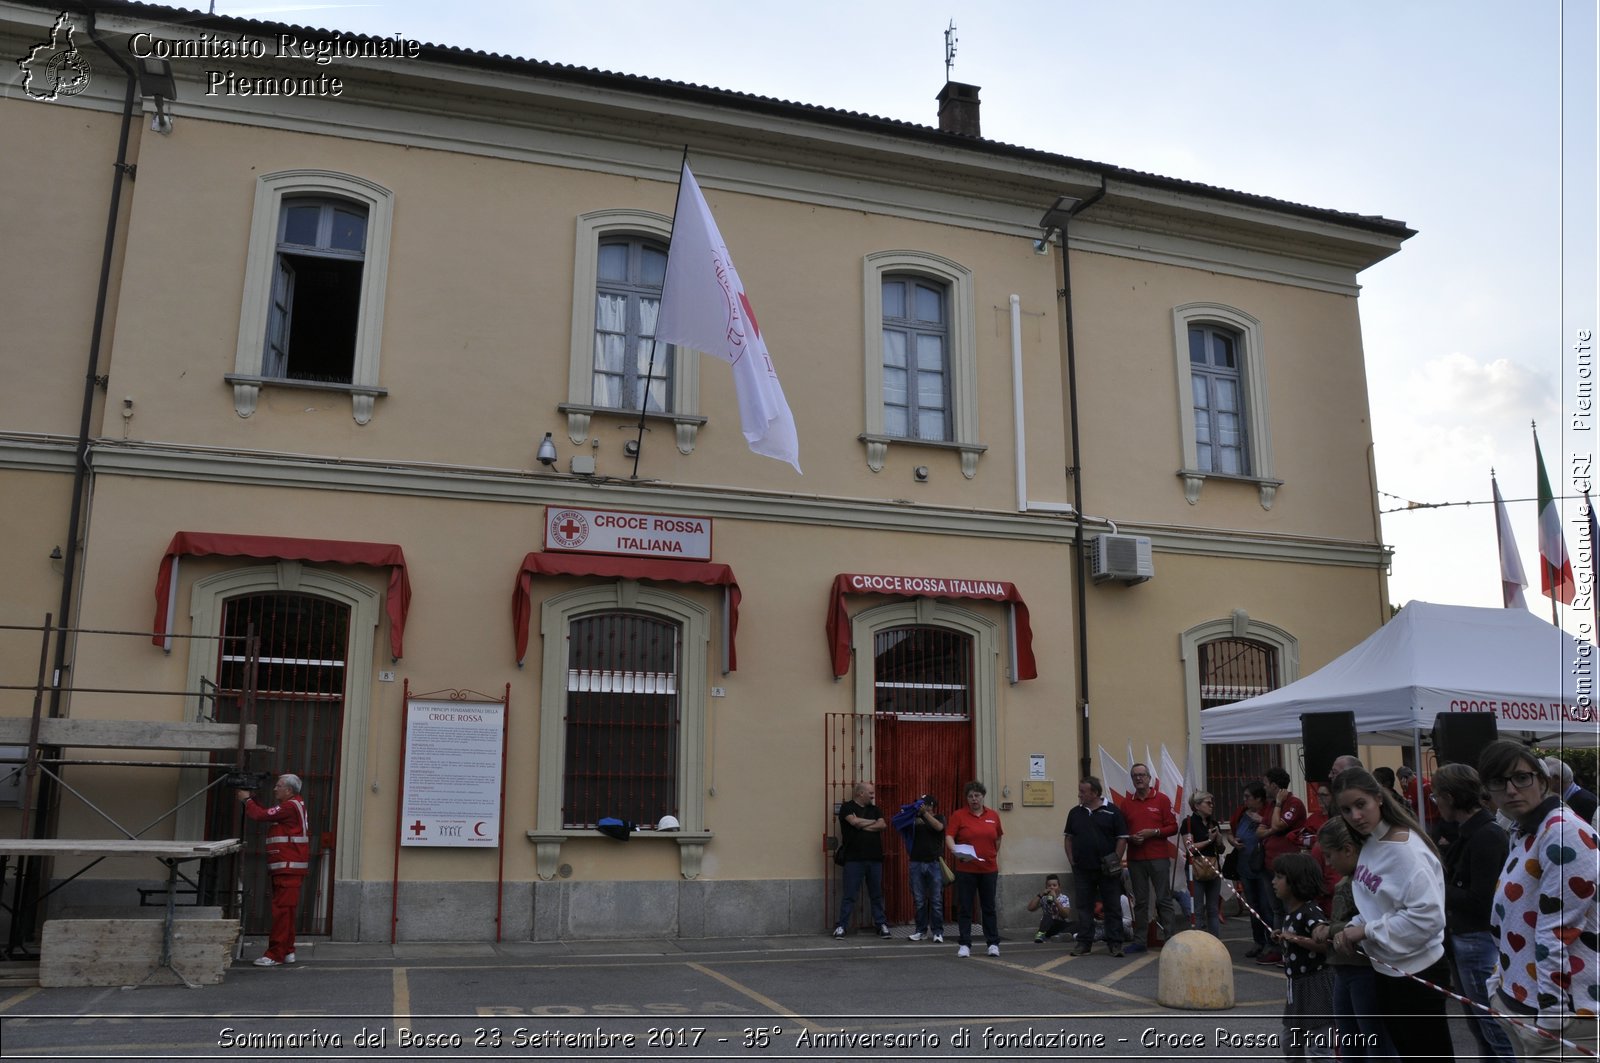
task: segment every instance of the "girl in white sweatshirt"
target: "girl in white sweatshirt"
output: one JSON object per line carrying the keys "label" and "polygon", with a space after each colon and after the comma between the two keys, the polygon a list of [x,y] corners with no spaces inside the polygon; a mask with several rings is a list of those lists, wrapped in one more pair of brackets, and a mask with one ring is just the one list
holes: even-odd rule
{"label": "girl in white sweatshirt", "polygon": [[1445,920],[1443,870],[1435,847],[1405,807],[1392,799],[1369,772],[1351,768],[1333,782],[1337,805],[1355,835],[1362,840],[1359,862],[1352,879],[1358,915],[1334,938],[1335,947],[1348,952],[1360,944],[1382,980],[1377,999],[1381,1019],[1399,1056],[1407,1061],[1448,1060],[1454,1057],[1442,994],[1406,976],[1415,975],[1439,985],[1448,985],[1450,978],[1443,948]]}

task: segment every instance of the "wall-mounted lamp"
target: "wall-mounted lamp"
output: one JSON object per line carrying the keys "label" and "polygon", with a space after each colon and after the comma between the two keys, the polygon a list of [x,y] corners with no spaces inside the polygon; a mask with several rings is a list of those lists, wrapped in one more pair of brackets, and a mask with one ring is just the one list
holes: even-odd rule
{"label": "wall-mounted lamp", "polygon": [[163,134],[170,134],[173,124],[172,117],[167,108],[168,101],[176,98],[176,89],[170,61],[152,56],[148,56],[139,60],[140,67],[139,82],[141,95],[147,98],[154,98],[155,113],[152,117],[151,130]]}
{"label": "wall-mounted lamp", "polygon": [[632,458],[637,457],[640,452],[640,445],[637,439],[624,441],[624,453],[626,457]]}
{"label": "wall-mounted lamp", "polygon": [[1043,230],[1042,236],[1034,241],[1034,252],[1043,256],[1049,252],[1049,242],[1054,233],[1061,232],[1065,241],[1066,227],[1076,209],[1082,201],[1075,197],[1062,195],[1058,197],[1052,205],[1043,215],[1038,223]]}
{"label": "wall-mounted lamp", "polygon": [[557,450],[553,442],[552,433],[546,432],[538,448],[536,457],[539,463],[547,467],[553,466],[558,460]]}
{"label": "wall-mounted lamp", "polygon": [[914,472],[914,476],[917,482],[927,482],[930,474],[927,466],[923,465],[915,467]]}

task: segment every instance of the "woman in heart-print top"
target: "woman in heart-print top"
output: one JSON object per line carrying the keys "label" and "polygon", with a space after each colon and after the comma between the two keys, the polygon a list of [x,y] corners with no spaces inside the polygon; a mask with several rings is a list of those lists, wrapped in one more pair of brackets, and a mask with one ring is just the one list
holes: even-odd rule
{"label": "woman in heart-print top", "polygon": [[[1596,879],[1600,868],[1600,841],[1593,830],[1546,788],[1548,774],[1544,763],[1519,743],[1501,740],[1487,746],[1480,757],[1479,774],[1498,809],[1514,823],[1508,861],[1499,878],[1489,921],[1499,948],[1498,964],[1487,985],[1495,1009],[1596,1051],[1596,1015],[1600,1013],[1600,956],[1597,949]],[[1520,1059],[1564,1058],[1561,1043],[1507,1023]]]}

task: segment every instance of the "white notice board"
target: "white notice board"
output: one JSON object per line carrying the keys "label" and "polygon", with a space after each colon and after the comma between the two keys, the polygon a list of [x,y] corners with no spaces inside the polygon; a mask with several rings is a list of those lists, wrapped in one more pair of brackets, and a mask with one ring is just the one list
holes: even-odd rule
{"label": "white notice board", "polygon": [[400,834],[401,846],[497,847],[500,842],[500,815],[506,706],[500,702],[409,700],[407,706],[402,812]]}

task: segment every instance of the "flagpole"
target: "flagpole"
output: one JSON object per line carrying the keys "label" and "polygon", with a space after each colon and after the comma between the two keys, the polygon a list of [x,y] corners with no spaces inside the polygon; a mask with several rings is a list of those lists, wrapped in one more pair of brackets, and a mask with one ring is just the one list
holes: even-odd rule
{"label": "flagpole", "polygon": [[[634,450],[632,471],[629,479],[637,479],[639,463],[642,452],[642,440],[646,427],[646,413],[656,354],[659,342],[652,336],[651,352],[640,400],[640,415]],[[682,188],[682,177],[687,161],[688,148],[685,144],[681,159],[677,186],[674,197],[673,231],[676,226],[677,201]],[[666,265],[670,267],[672,246],[670,230]]]}
{"label": "flagpole", "polygon": [[[1542,497],[1538,515],[1540,524],[1540,544],[1541,584],[1548,583],[1551,589],[1550,597],[1551,619],[1552,625],[1559,626],[1556,589],[1559,574],[1552,572],[1550,559],[1545,556],[1545,546],[1543,501]],[[1536,463],[1541,477],[1546,475],[1538,440],[1536,421],[1530,421],[1530,429],[1536,449]]]}

